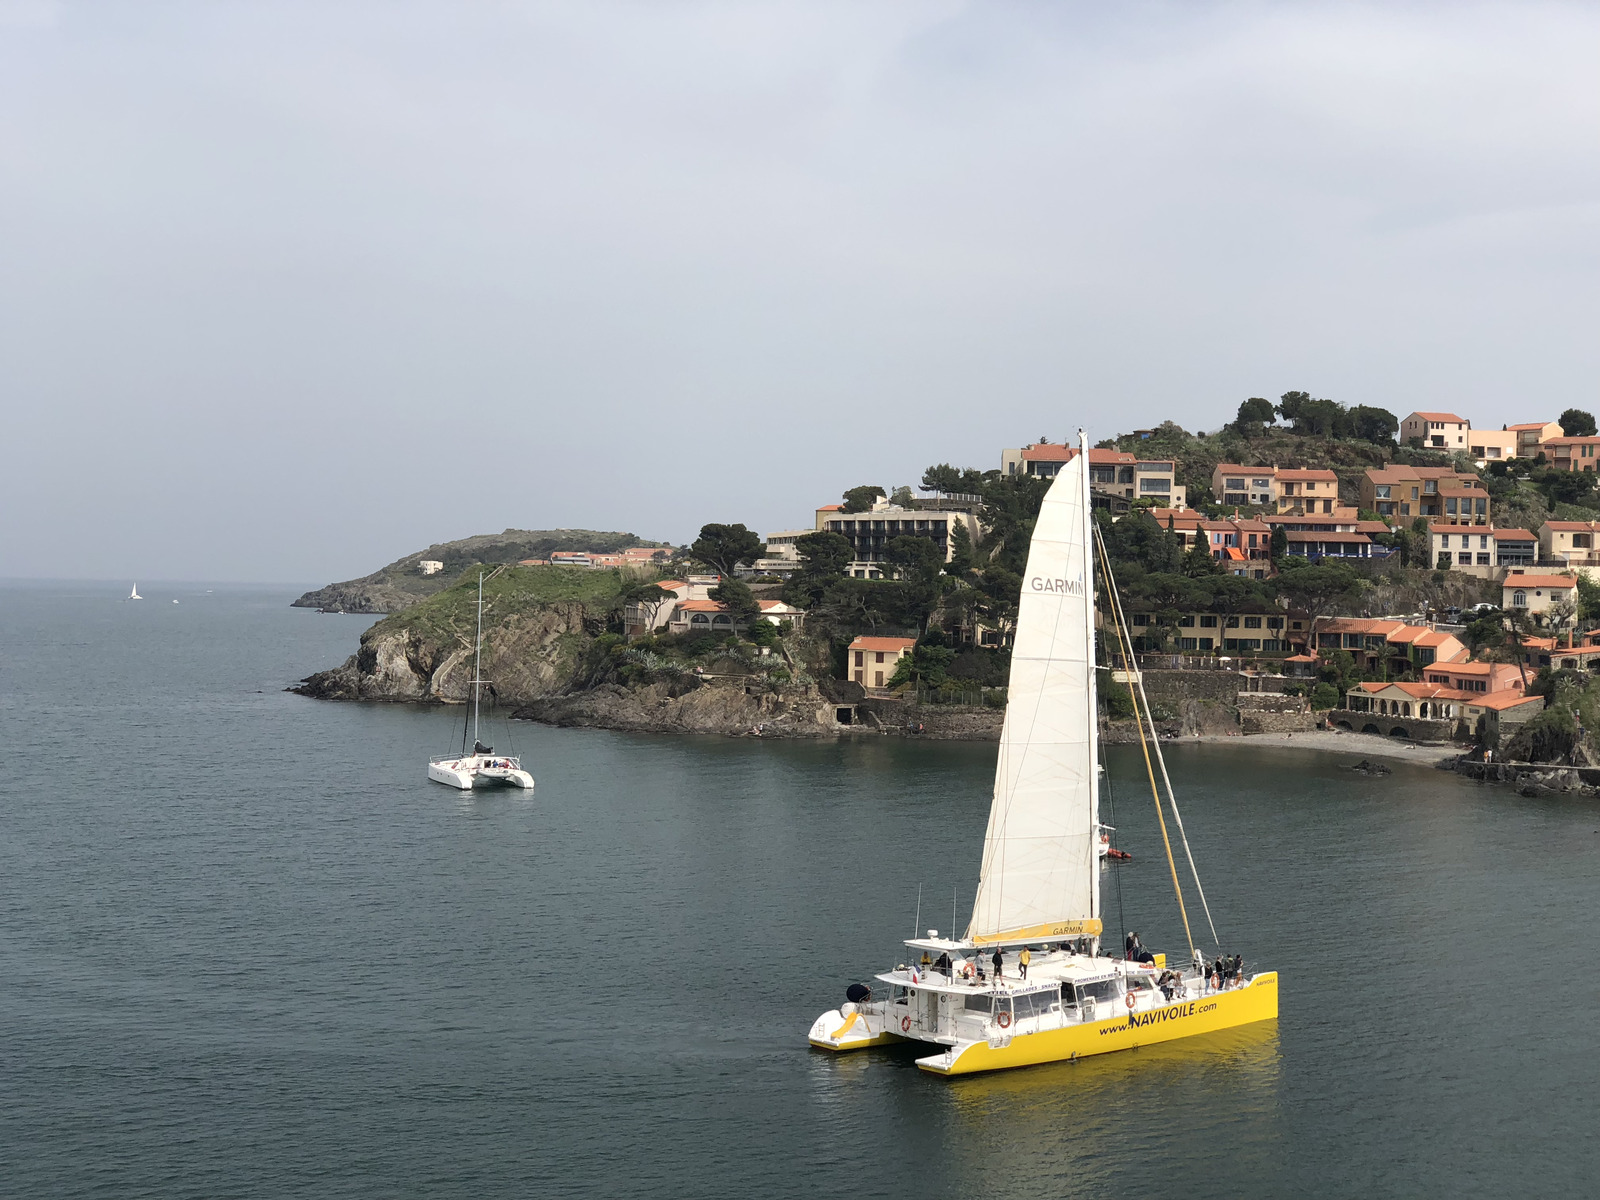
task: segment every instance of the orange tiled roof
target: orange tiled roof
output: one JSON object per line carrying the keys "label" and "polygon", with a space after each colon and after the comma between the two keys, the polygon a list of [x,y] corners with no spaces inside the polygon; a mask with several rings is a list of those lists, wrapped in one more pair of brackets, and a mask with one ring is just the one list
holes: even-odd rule
{"label": "orange tiled roof", "polygon": [[1554,421],[1506,425],[1505,431],[1520,431],[1527,430],[1542,429],[1551,424],[1558,424]]}
{"label": "orange tiled roof", "polygon": [[1278,472],[1279,481],[1337,481],[1337,474],[1331,470],[1321,469],[1283,469]]}
{"label": "orange tiled roof", "polygon": [[[1033,444],[1022,448],[1021,458],[1026,461],[1069,461],[1077,456],[1078,448],[1045,442]],[[1091,450],[1091,461],[1095,461],[1093,455]],[[1132,461],[1131,454],[1128,460]]]}
{"label": "orange tiled roof", "polygon": [[850,650],[880,651],[909,651],[915,646],[916,640],[912,638],[860,636],[853,640],[849,647]]}
{"label": "orange tiled roof", "polygon": [[1413,415],[1428,420],[1454,423],[1459,424],[1468,424],[1465,419],[1455,414],[1446,412],[1425,412],[1419,411],[1412,414]]}
{"label": "orange tiled roof", "polygon": [[1517,574],[1509,574],[1503,582],[1503,588],[1546,588],[1554,590],[1572,588],[1576,588],[1576,580],[1569,576]]}

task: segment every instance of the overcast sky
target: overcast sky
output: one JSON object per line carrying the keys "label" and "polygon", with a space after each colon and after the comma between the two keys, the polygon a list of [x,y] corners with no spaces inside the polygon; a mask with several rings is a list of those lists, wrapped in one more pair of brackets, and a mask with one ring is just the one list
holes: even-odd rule
{"label": "overcast sky", "polygon": [[708,520],[790,529],[855,483],[914,484],[930,462],[997,467],[1001,448],[1086,427],[1095,439],[1164,419],[1214,429],[1247,397],[1302,389],[1349,404],[1456,410],[1481,425],[1548,418],[1571,404],[1599,408],[1600,6],[1540,4],[738,3],[0,3],[0,576],[324,581],[357,575],[432,542],[500,528],[582,526],[683,542]]}

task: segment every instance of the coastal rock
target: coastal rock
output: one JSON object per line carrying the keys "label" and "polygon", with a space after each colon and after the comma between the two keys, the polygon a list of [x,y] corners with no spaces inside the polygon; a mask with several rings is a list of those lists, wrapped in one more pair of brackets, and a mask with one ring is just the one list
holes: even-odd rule
{"label": "coastal rock", "polygon": [[[308,677],[292,691],[318,698],[339,700],[464,702],[469,697],[473,663],[473,646],[454,635],[448,642],[430,638],[415,628],[383,622],[366,632],[359,651],[340,667]],[[587,644],[584,606],[580,603],[559,603],[512,615],[485,633],[482,668],[498,702],[519,705],[566,691],[576,685],[583,647]]]}
{"label": "coastal rock", "polygon": [[681,685],[659,683],[635,688],[611,684],[578,693],[541,698],[517,710],[516,717],[562,726],[595,727],[628,731],[770,736],[807,738],[830,736],[835,732],[832,707],[814,688],[800,687],[778,691],[751,692],[739,685],[698,685],[684,690]]}

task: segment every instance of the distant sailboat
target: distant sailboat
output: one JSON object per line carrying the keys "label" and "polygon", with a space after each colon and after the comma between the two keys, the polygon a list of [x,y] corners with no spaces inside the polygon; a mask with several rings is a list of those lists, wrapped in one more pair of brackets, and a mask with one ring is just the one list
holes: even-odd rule
{"label": "distant sailboat", "polygon": [[462,752],[458,755],[437,757],[430,760],[428,772],[429,779],[463,790],[495,785],[532,789],[536,784],[531,774],[521,768],[520,759],[514,756],[495,755],[492,747],[484,745],[479,738],[479,714],[481,677],[482,621],[484,576],[480,570],[477,605],[477,630],[473,663],[471,722],[472,750],[470,754],[466,751],[466,723],[464,719]]}
{"label": "distant sailboat", "polygon": [[138,592],[136,582],[132,588],[130,595],[127,599],[130,600],[142,600],[143,598]]}

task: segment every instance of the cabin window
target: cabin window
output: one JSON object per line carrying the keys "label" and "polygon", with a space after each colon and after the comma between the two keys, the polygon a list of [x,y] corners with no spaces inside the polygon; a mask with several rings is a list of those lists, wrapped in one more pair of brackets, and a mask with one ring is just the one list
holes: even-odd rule
{"label": "cabin window", "polygon": [[1077,991],[1080,999],[1090,999],[1100,1002],[1120,999],[1120,990],[1115,979],[1106,979],[1077,985]]}
{"label": "cabin window", "polygon": [[993,997],[986,995],[968,995],[965,999],[965,1011],[989,1013],[992,1008]]}
{"label": "cabin window", "polygon": [[1012,999],[1015,1018],[1020,1019],[1049,1012],[1056,1008],[1058,1002],[1055,992],[1037,992],[1014,995]]}

